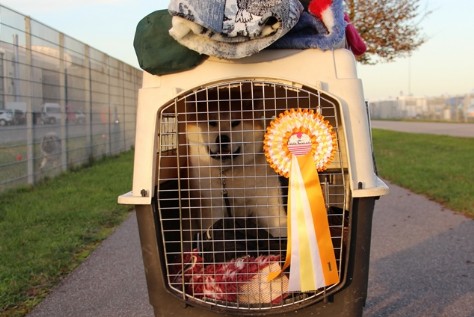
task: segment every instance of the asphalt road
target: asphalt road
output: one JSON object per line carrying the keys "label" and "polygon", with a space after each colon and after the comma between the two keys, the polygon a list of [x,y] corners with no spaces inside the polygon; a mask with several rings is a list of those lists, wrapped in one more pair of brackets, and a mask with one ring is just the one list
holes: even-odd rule
{"label": "asphalt road", "polygon": [[441,135],[447,135],[459,137],[474,137],[474,124],[450,123],[426,122],[415,122],[393,121],[372,121],[372,128],[391,130],[403,132],[416,133],[434,134]]}
{"label": "asphalt road", "polygon": [[[27,141],[27,125],[12,125],[10,126],[6,126],[0,127],[0,144],[16,143],[21,144],[25,144]],[[109,133],[107,124],[95,124],[91,127],[81,124],[70,124],[66,126],[68,138],[72,138],[85,137],[87,134],[87,129],[92,129],[95,135],[105,133]],[[59,136],[61,136],[61,124],[46,124],[44,125],[34,125],[32,134],[35,140],[41,140],[44,135],[48,133],[55,133]],[[112,127],[116,128],[118,127],[114,126]]]}
{"label": "asphalt road", "polygon": [[[373,224],[368,297],[364,317],[474,317],[474,221],[444,208],[440,205],[397,186],[390,184],[390,193],[376,202]],[[28,317],[107,317],[154,316],[148,301],[135,215],[133,213],[81,266],[67,277]],[[431,133],[422,126],[423,133]],[[470,131],[467,136],[474,136]]]}

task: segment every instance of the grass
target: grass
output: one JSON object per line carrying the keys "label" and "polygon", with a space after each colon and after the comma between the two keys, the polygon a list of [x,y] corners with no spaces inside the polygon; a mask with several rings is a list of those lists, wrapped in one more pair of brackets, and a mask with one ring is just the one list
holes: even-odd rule
{"label": "grass", "polygon": [[115,227],[127,217],[129,207],[118,205],[116,201],[119,194],[126,192],[131,189],[132,168],[133,156],[131,151],[119,156],[102,160],[91,166],[66,173],[52,180],[45,181],[33,187],[3,193],[0,198],[0,316],[23,316],[48,294],[50,290],[58,281],[81,263],[97,245],[101,241],[109,235]]}
{"label": "grass", "polygon": [[474,219],[474,138],[466,138],[421,134],[405,133],[374,129],[373,134],[373,140],[378,170],[381,177],[416,193],[421,194],[453,210],[463,213]]}

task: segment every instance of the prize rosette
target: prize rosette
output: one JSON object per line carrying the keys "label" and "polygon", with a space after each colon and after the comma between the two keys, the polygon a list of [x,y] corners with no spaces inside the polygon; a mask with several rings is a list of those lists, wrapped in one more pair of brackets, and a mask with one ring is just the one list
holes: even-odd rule
{"label": "prize rosette", "polygon": [[290,109],[280,114],[278,118],[271,122],[265,135],[264,144],[264,149],[267,160],[273,169],[279,174],[288,178],[290,169],[292,155],[301,155],[306,154],[311,151],[316,167],[318,171],[325,171],[334,158],[337,147],[337,142],[336,135],[333,128],[327,120],[321,115],[313,110],[307,109]]}
{"label": "prize rosette", "polygon": [[266,159],[274,170],[282,176],[289,178],[287,212],[288,219],[287,248],[285,263],[279,272],[270,272],[269,280],[274,279],[286,269],[290,267],[288,291],[303,292],[313,291],[337,283],[339,278],[335,256],[328,223],[326,206],[319,179],[318,173],[327,169],[334,158],[337,148],[337,138],[333,128],[330,124],[321,114],[309,109],[291,109],[282,113],[272,121],[267,129],[264,140],[264,148]]}

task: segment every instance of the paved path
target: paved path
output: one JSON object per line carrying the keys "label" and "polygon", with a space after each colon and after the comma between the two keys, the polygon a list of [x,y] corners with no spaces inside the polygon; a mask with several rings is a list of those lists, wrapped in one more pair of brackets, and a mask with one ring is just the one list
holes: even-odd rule
{"label": "paved path", "polygon": [[474,221],[444,208],[440,205],[390,183],[390,194],[376,202],[374,217],[367,306],[365,316],[381,317],[474,317]]}
{"label": "paved path", "polygon": [[[364,317],[474,317],[474,221],[444,208],[420,195],[416,195],[395,185],[389,184],[391,193],[376,202],[373,225],[368,301]],[[153,313],[148,301],[135,216],[133,213],[89,258],[86,262],[64,280],[28,317],[152,317]],[[373,127],[378,127],[376,121]]]}
{"label": "paved path", "polygon": [[461,123],[447,123],[425,122],[415,122],[393,121],[382,121],[372,120],[372,127],[375,128],[398,131],[414,133],[436,134],[443,135],[448,135],[462,137],[474,137],[474,124],[472,123],[467,124]]}

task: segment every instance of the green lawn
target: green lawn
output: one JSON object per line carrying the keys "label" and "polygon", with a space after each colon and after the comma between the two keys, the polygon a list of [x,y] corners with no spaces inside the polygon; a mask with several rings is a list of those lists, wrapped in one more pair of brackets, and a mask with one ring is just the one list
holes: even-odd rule
{"label": "green lawn", "polygon": [[376,129],[373,132],[373,140],[378,169],[381,177],[416,193],[422,194],[442,204],[448,208],[461,212],[474,218],[474,138],[465,138],[445,136],[396,132]]}
{"label": "green lawn", "polygon": [[129,191],[131,187],[133,156],[131,151],[118,157],[105,159],[89,167],[70,172],[31,188],[3,193],[0,198],[0,316],[22,316],[41,300],[56,283],[85,259],[98,243],[108,236],[114,228],[124,220],[128,213],[128,207],[117,205],[116,201],[119,194]]}

